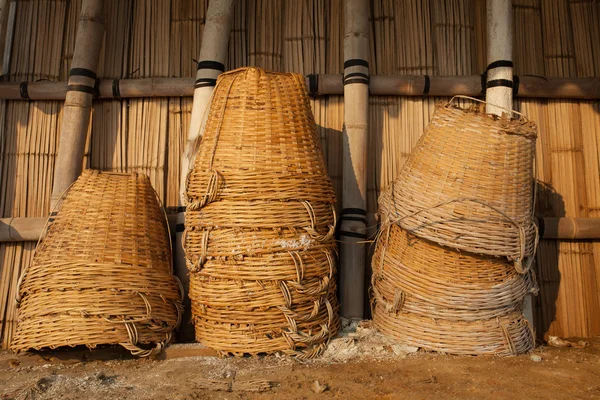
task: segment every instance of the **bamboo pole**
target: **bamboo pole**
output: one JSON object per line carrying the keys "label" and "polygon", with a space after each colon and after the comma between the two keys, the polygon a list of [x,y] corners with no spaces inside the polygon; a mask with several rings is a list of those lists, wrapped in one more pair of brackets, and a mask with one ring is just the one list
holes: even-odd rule
{"label": "bamboo pole", "polygon": [[[476,97],[482,94],[481,75],[451,76],[415,76],[411,75],[397,76],[371,75],[369,89],[371,96],[425,96],[434,97],[460,95]],[[143,79],[103,79],[98,81],[96,100],[127,98],[177,97],[193,97],[195,78],[145,78]],[[525,98],[573,99],[582,100],[600,100],[600,77],[549,77],[529,75],[518,76],[519,85],[516,91],[516,97]],[[0,99],[11,100],[65,100],[68,82],[55,82],[41,81],[18,83],[8,82],[0,83]],[[316,82],[316,91],[310,94],[317,96],[343,95],[343,76],[336,74],[321,74],[306,76],[306,84],[309,88]],[[28,96],[24,99],[22,91],[24,85]],[[429,89],[424,93],[427,80]]]}
{"label": "bamboo pole", "polygon": [[228,53],[228,45],[234,12],[234,0],[211,0],[208,7],[206,19],[198,61],[196,77],[194,84],[192,111],[186,145],[181,161],[181,167],[179,193],[179,211],[175,228],[176,235],[175,242],[175,273],[182,282],[186,296],[184,305],[186,309],[184,321],[179,330],[180,339],[186,341],[194,341],[194,326],[187,321],[191,320],[189,297],[189,279],[182,237],[184,229],[176,229],[184,226],[185,218],[183,207],[186,203],[185,195],[188,172],[193,163],[197,142],[201,136],[206,119],[211,96],[218,77],[225,69],[225,64]]}
{"label": "bamboo pole", "polygon": [[512,0],[487,0],[487,45],[488,60],[486,90],[486,112],[490,114],[502,115],[502,111],[500,107],[507,109],[512,109],[513,85],[513,73],[512,50],[513,44],[512,21]]}
{"label": "bamboo pole", "polygon": [[83,160],[92,107],[92,96],[96,82],[96,70],[103,41],[104,29],[103,0],[83,0],[73,56],[72,67],[70,71],[63,113],[63,118],[58,152],[56,162],[51,201],[52,208],[63,193],[77,178],[80,174],[83,166]]}
{"label": "bamboo pole", "polygon": [[[540,239],[589,240],[600,240],[600,218],[547,217],[538,218],[538,224],[540,227]],[[47,220],[45,217],[13,217],[9,218],[0,218],[0,243],[5,242],[36,241],[39,240]],[[167,215],[171,231],[176,230],[177,219],[178,213],[169,213]]]}
{"label": "bamboo pole", "polygon": [[365,0],[345,0],[344,72],[344,101],[342,209],[339,229],[341,243],[340,260],[340,283],[341,313],[344,317],[361,319],[363,315],[365,260],[367,190],[367,162],[369,98],[369,67],[368,60],[370,55],[369,36],[369,3]]}
{"label": "bamboo pole", "polygon": [[[8,6],[8,14],[6,24],[6,29],[4,33],[3,55],[2,72],[2,76],[5,76],[9,74],[10,66],[10,58],[12,51],[16,12],[17,4],[16,0],[11,0]],[[6,0],[3,5],[2,11],[4,11],[4,7],[6,7]]]}
{"label": "bamboo pole", "polygon": [[[513,68],[512,55],[513,51],[512,0],[487,0],[487,40],[488,66],[486,70],[486,112],[500,116],[504,113],[503,109],[513,109]],[[530,324],[534,327],[533,304],[531,294],[525,296],[523,304],[523,314]]]}
{"label": "bamboo pole", "polygon": [[205,121],[210,98],[218,76],[226,69],[224,65],[228,52],[228,44],[234,10],[234,0],[212,0],[208,7],[206,23],[203,34],[195,83],[194,87],[192,112],[187,142],[184,155],[182,159],[180,194],[183,205],[184,199],[187,174],[193,158],[196,141],[201,134],[203,125]]}

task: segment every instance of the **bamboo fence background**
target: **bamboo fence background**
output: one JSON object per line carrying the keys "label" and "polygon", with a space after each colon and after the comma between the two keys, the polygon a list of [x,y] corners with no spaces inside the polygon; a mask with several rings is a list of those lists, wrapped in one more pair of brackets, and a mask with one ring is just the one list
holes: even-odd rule
{"label": "bamboo fence background", "polygon": [[[371,0],[371,74],[457,75],[482,73],[485,67],[485,0]],[[343,0],[239,0],[236,7],[229,49],[228,69],[248,65],[304,73],[342,73]],[[85,163],[90,167],[104,170],[144,172],[149,175],[156,190],[167,207],[177,207],[180,157],[189,125],[191,97],[95,101]],[[514,106],[538,123],[539,131],[537,164],[539,215],[547,216],[600,217],[600,101],[517,100]],[[101,78],[192,77],[195,73],[195,64],[204,24],[207,1],[187,0],[106,0],[106,36],[98,72]],[[600,2],[593,0],[513,0],[515,38],[514,53],[516,75],[600,77]],[[0,102],[0,217],[40,217],[48,214],[61,117],[62,101]],[[538,259],[540,294],[535,300],[538,332],[566,336],[590,336],[600,334],[600,241],[541,241]],[[15,82],[40,80],[67,80],[80,5],[80,0],[40,0],[18,2],[9,80]],[[395,178],[431,116],[436,98],[378,96],[370,98],[369,189],[369,222],[373,225],[379,191]],[[0,248],[0,333],[3,348],[11,341],[15,315],[14,301],[16,282],[22,268],[30,262],[35,243],[1,243]],[[338,95],[312,100],[327,166],[340,201],[341,195],[343,100]]]}

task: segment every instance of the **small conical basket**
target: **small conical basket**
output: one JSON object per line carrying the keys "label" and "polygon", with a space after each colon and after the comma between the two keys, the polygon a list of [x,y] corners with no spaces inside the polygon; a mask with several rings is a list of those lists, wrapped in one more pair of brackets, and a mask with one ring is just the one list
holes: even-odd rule
{"label": "small conical basket", "polygon": [[220,75],[214,91],[206,125],[193,168],[188,175],[186,221],[183,239],[190,279],[190,297],[197,341],[228,355],[253,355],[278,352],[299,358],[312,358],[322,353],[328,341],[339,329],[335,276],[335,195],[322,158],[317,131],[303,77],[297,74],[268,72],[251,66]]}
{"label": "small conical basket", "polygon": [[169,342],[173,331],[179,323],[182,309],[181,286],[172,273],[171,245],[166,219],[148,177],[138,173],[126,174],[85,170],[62,199],[58,211],[50,218],[45,232],[38,245],[32,262],[21,277],[19,288],[18,324],[11,348],[16,351],[83,345],[93,348],[99,345],[121,345],[137,356],[155,355]]}
{"label": "small conical basket", "polygon": [[511,118],[518,113],[509,110],[502,118],[486,114],[478,107],[462,108],[453,104],[453,100],[446,104],[437,104],[433,117],[397,179],[380,197],[380,210],[384,224],[397,223],[404,229],[418,236],[449,247],[479,254],[507,257],[515,261],[515,267],[524,273],[531,264],[537,241],[537,232],[533,216],[533,174],[536,134],[536,125],[523,117]]}

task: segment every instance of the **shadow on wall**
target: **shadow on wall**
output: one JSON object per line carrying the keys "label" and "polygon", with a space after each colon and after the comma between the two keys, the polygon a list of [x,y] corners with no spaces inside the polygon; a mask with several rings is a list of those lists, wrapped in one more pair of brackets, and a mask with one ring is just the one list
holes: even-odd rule
{"label": "shadow on wall", "polygon": [[[535,308],[535,322],[537,335],[540,340],[544,338],[556,316],[556,303],[561,279],[561,275],[559,269],[559,242],[556,240],[540,240],[536,258],[536,273],[540,291],[538,295],[534,300]],[[563,197],[551,186],[543,182],[536,181],[536,193],[537,197],[536,212],[536,217],[564,217],[566,213]]]}

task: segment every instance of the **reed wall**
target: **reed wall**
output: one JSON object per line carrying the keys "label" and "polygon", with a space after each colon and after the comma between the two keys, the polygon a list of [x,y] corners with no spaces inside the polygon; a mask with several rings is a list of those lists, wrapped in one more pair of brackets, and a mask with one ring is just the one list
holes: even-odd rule
{"label": "reed wall", "polygon": [[[460,75],[482,73],[486,65],[484,0],[371,0],[371,74]],[[343,0],[239,0],[236,5],[229,49],[228,69],[248,65],[304,73],[342,73]],[[155,98],[95,101],[85,163],[90,168],[120,171],[146,172],[167,208],[177,206],[180,158],[188,130],[192,98]],[[98,72],[102,78],[194,77],[196,60],[202,35],[207,4],[197,0],[106,0],[106,35]],[[514,105],[539,124],[537,169],[539,214],[545,216],[600,217],[600,103],[556,100],[520,100]],[[517,75],[600,77],[600,2],[592,0],[513,0],[515,33],[514,58]],[[48,214],[61,117],[62,101],[0,101],[0,217],[40,217]],[[565,336],[600,335],[600,242],[541,241],[538,259],[538,279],[541,290],[536,302],[538,332]],[[19,0],[8,81],[66,80],[69,71],[80,4],[79,0]],[[368,207],[370,224],[375,231],[376,200],[380,190],[395,178],[432,115],[434,102],[443,99],[381,96],[370,98],[369,188]],[[10,342],[15,320],[15,291],[20,270],[30,262],[35,243],[4,243],[0,245],[0,331],[3,348]],[[330,176],[341,200],[343,100],[338,95],[314,99],[313,107]]]}

